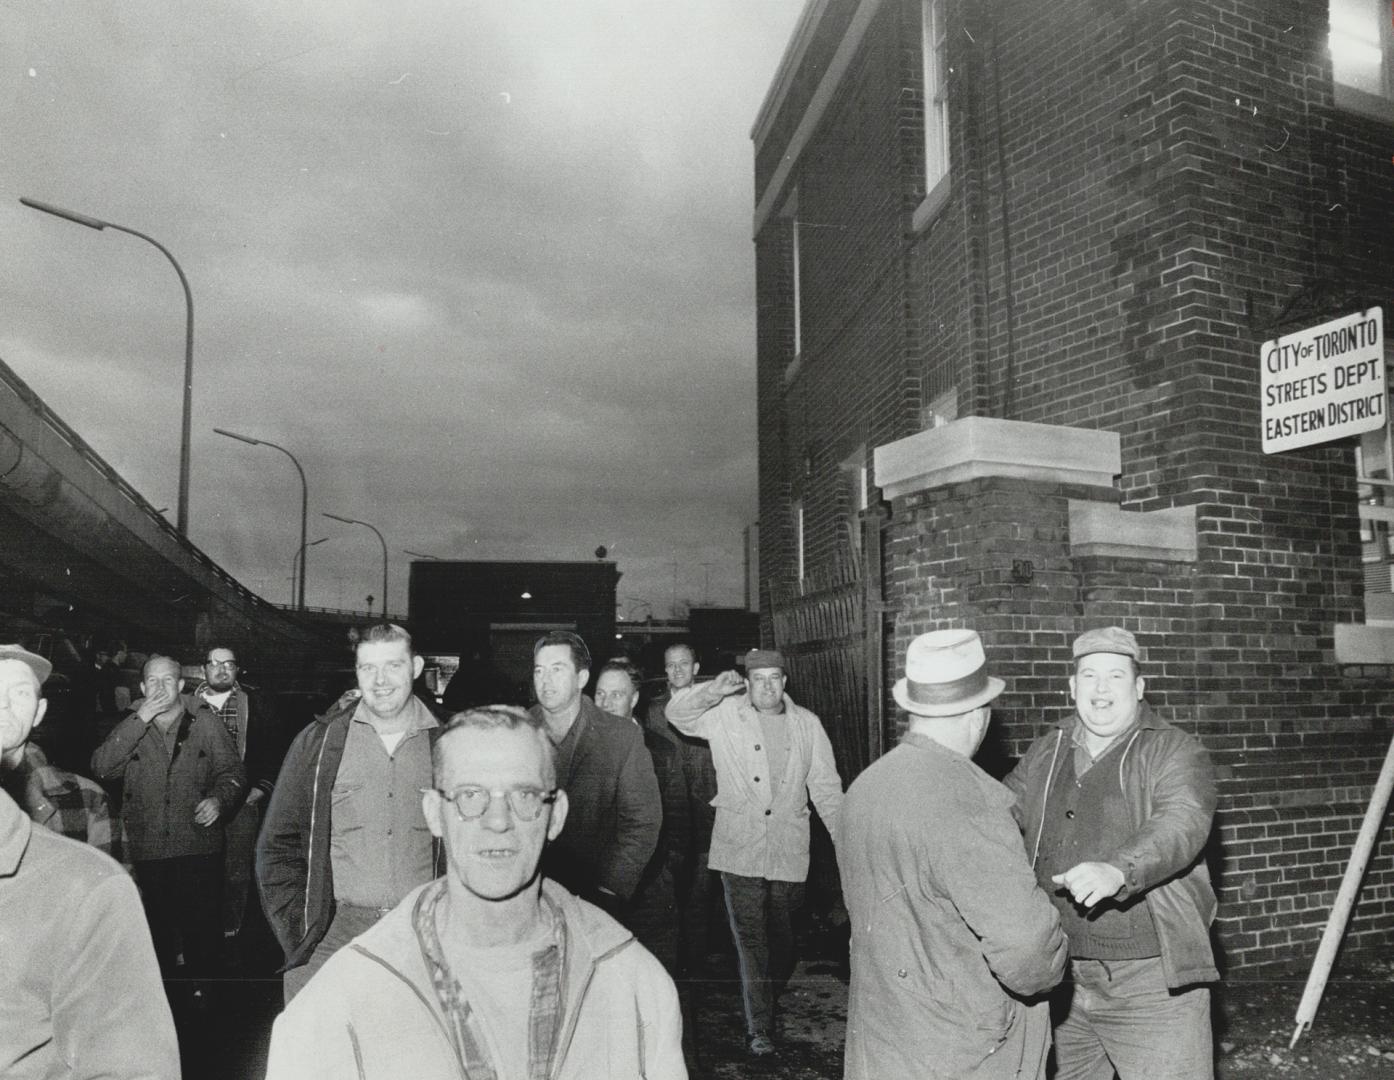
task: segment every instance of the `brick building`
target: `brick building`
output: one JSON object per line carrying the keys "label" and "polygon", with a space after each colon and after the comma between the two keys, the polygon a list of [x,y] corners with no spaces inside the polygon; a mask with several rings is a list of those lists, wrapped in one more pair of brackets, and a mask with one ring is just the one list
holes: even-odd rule
{"label": "brick building", "polygon": [[[1147,653],[1148,700],[1211,747],[1223,778],[1213,861],[1222,902],[1216,934],[1229,965],[1271,961],[1315,948],[1392,732],[1389,429],[1265,455],[1260,420],[1260,349],[1267,340],[1388,301],[1394,289],[1394,32],[1386,3],[1331,0],[809,0],[754,128],[761,551],[764,632],[803,660],[795,695],[829,717],[847,776],[886,745],[900,722],[878,704],[911,635],[949,624],[978,628],[1008,689],[995,713],[1006,756],[1065,713],[1070,639],[1084,627],[1116,622],[1135,630]],[[1348,946],[1394,941],[1394,837],[1386,823],[1349,932]],[[800,630],[839,597],[861,604],[845,625]],[[828,678],[828,641],[836,638],[845,671]]]}

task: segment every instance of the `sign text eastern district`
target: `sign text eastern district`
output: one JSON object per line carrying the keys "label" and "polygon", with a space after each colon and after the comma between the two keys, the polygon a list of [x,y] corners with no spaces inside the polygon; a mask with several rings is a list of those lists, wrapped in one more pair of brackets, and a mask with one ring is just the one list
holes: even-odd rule
{"label": "sign text eastern district", "polygon": [[1322,443],[1384,427],[1387,408],[1382,309],[1375,307],[1264,343],[1261,349],[1261,409],[1264,453],[1273,453]]}

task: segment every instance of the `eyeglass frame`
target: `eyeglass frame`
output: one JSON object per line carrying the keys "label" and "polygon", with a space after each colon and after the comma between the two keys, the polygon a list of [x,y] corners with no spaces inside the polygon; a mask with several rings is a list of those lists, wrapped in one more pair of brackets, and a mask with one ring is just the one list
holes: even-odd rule
{"label": "eyeglass frame", "polygon": [[[502,795],[511,815],[518,821],[528,823],[538,820],[542,815],[542,808],[556,803],[561,788],[544,789],[529,787],[505,789],[490,789],[475,785],[461,785],[451,792],[432,786],[419,789],[422,794],[433,792],[452,806],[461,822],[477,821],[487,815],[493,803],[494,796]],[[466,816],[458,800],[463,791],[482,791],[487,797],[481,811],[472,817]],[[535,792],[540,796],[537,812],[530,818],[519,813],[513,801],[513,794]]]}

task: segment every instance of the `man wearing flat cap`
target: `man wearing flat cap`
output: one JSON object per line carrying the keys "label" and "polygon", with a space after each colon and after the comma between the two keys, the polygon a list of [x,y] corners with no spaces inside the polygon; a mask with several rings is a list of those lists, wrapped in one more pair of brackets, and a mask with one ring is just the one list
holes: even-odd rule
{"label": "man wearing flat cap", "polygon": [[106,791],[94,781],[50,764],[44,752],[30,739],[33,731],[41,722],[48,706],[41,687],[52,671],[49,661],[16,645],[0,645],[0,746],[0,786],[37,824],[113,855],[113,833]]}
{"label": "man wearing flat cap", "polygon": [[777,650],[755,649],[745,655],[746,679],[729,669],[711,681],[675,691],[664,712],[679,733],[708,740],[717,777],[716,809],[708,866],[720,873],[737,949],[750,1053],[759,1057],[774,1052],[774,1015],[777,996],[794,969],[793,913],[800,906],[809,863],[809,801],[834,839],[844,792],[828,738],[816,714],[795,704],[786,693],[785,660]]}
{"label": "man wearing flat cap", "polygon": [[[8,794],[0,790],[0,955],[0,1076],[17,1080],[178,1080],[180,1072],[176,1033],[134,881],[117,862],[90,844],[60,835],[64,828],[40,828]],[[44,713],[40,687],[51,671],[49,661],[16,645],[0,645],[0,755],[10,761]]]}
{"label": "man wearing flat cap", "polygon": [[1011,811],[1012,795],[971,761],[985,734],[993,700],[1003,691],[1003,680],[988,675],[982,641],[971,629],[950,629],[919,635],[907,648],[905,676],[892,689],[897,704],[909,714],[908,731],[899,745],[867,768],[848,789],[840,821],[839,858],[844,896],[851,922],[851,970],[844,1075],[848,1080],[1033,1080],[1044,1077],[1051,1032],[1047,1002],[1025,1000],[1055,986],[1063,973],[1067,953],[1058,913],[1036,883]]}
{"label": "man wearing flat cap", "polygon": [[1208,754],[1196,739],[1155,714],[1143,699],[1142,653],[1132,632],[1113,626],[1085,631],[1073,642],[1074,672],[1068,682],[1076,713],[1033,744],[1006,782],[1016,797],[1015,809],[1040,884],[1052,895],[1069,942],[1072,994],[1055,1034],[1058,1080],[1092,1080],[1117,1075],[1124,1080],[1203,1080],[1214,1075],[1208,982],[1218,978],[1209,938],[1216,902],[1202,854],[1217,804],[1213,770]]}

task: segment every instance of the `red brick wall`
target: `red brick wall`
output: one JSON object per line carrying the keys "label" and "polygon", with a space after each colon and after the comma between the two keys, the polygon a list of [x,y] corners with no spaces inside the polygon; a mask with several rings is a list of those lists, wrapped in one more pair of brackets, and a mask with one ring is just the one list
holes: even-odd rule
{"label": "red brick wall", "polygon": [[[1149,653],[1149,701],[1211,746],[1223,779],[1215,863],[1222,899],[1218,935],[1232,965],[1280,959],[1314,948],[1391,732],[1389,680],[1350,679],[1334,665],[1332,626],[1364,618],[1352,454],[1345,444],[1274,455],[1260,453],[1257,401],[1259,344],[1285,331],[1278,316],[1300,292],[1313,324],[1394,292],[1394,133],[1334,108],[1325,48],[1326,4],[1293,0],[1001,0],[993,17],[977,4],[951,4],[952,193],[938,216],[917,234],[910,218],[923,193],[918,1],[886,0],[818,132],[794,168],[803,222],[804,363],[792,387],[767,381],[767,313],[779,284],[761,261],[761,537],[778,531],[778,490],[804,499],[811,566],[833,557],[846,507],[840,463],[855,445],[875,446],[916,431],[923,404],[946,387],[958,387],[960,413],[1118,431],[1124,463],[1117,493],[984,480],[896,501],[887,540],[888,598],[900,605],[886,674],[893,678],[909,637],[940,625],[969,624],[982,631],[1009,688],[997,712],[1004,754],[1067,712],[1068,640],[1083,627],[1116,620],[1136,631]],[[1069,550],[1066,497],[1115,498],[1129,511],[1196,505],[1199,554],[1194,564],[1076,557]],[[1394,939],[1393,844],[1387,824],[1351,930],[1356,944]],[[767,577],[789,572],[789,545],[772,540],[761,566]],[[779,454],[765,454],[766,420],[786,435]],[[1033,562],[1031,582],[1012,580],[1013,560]]]}

